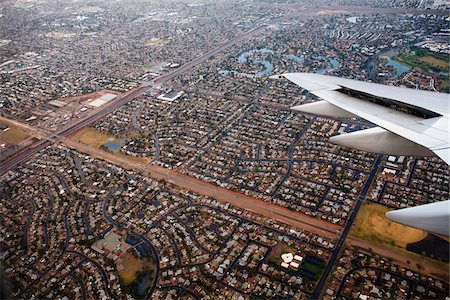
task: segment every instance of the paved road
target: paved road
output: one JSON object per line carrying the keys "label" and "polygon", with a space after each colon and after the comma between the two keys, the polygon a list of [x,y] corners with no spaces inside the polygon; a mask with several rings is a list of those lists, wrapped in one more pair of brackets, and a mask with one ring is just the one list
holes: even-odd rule
{"label": "paved road", "polygon": [[337,260],[340,256],[341,250],[343,249],[345,241],[355,220],[359,210],[364,202],[366,195],[373,181],[378,170],[378,168],[383,159],[383,155],[379,155],[373,166],[372,170],[366,183],[359,197],[354,210],[342,232],[337,244],[327,265],[311,297],[313,299],[319,299],[320,295],[324,292],[325,285],[329,276],[331,273]]}
{"label": "paved road", "polygon": [[76,281],[79,286],[81,290],[80,292],[81,298],[82,300],[86,300],[87,299],[87,295],[86,288],[84,283],[79,276],[76,275],[72,273],[74,271],[71,271],[70,276]]}
{"label": "paved road", "polygon": [[181,266],[182,264],[182,255],[180,250],[178,246],[178,244],[175,240],[174,236],[169,232],[162,226],[158,225],[154,226],[156,227],[162,231],[169,239],[174,249],[177,261],[177,265]]}
{"label": "paved road", "polygon": [[104,283],[104,285],[106,292],[110,298],[111,299],[116,299],[116,298],[111,289],[111,288],[108,275],[101,265],[95,260],[91,258],[83,253],[76,251],[70,250],[66,250],[65,253],[71,253],[79,256],[88,261],[96,267],[100,273],[101,276]]}

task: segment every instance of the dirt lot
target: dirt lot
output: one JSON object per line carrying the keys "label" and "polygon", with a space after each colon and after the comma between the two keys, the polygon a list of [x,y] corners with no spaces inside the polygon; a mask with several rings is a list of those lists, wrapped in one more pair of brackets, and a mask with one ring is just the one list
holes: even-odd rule
{"label": "dirt lot", "polygon": [[0,123],[9,127],[9,131],[0,131],[0,139],[13,144],[19,144],[28,138],[29,136],[24,130],[17,126],[9,122],[2,120],[1,119]]}
{"label": "dirt lot", "polygon": [[144,266],[144,262],[140,259],[135,257],[135,256],[128,252],[126,252],[120,256],[119,262],[119,266],[120,265],[124,267],[119,271],[119,274],[118,274],[120,278],[125,284],[129,284],[133,282],[136,278],[138,273],[142,271]]}
{"label": "dirt lot", "polygon": [[[99,149],[103,145],[109,141],[115,141],[116,139],[115,137],[103,133],[91,127],[87,127],[70,137],[70,139],[93,148]],[[145,164],[149,161],[147,158],[139,157],[135,157],[127,155],[122,152],[118,151],[110,154],[116,156],[136,164]],[[105,153],[106,156],[110,152],[106,152],[102,150],[100,150]]]}
{"label": "dirt lot", "polygon": [[280,264],[282,262],[281,255],[284,253],[290,252],[295,254],[297,251],[295,248],[291,247],[284,242],[279,242],[273,248],[268,258],[269,258],[269,260],[276,264]]}
{"label": "dirt lot", "polygon": [[87,145],[93,147],[98,148],[109,141],[113,141],[116,139],[112,136],[110,136],[90,127],[86,127],[72,136],[71,139],[75,140],[79,142]]}
{"label": "dirt lot", "polygon": [[352,235],[387,247],[398,247],[406,250],[406,244],[418,242],[426,237],[427,233],[423,231],[407,226],[405,226],[389,220],[385,217],[385,213],[390,210],[387,207],[377,204],[372,203],[363,205],[353,226],[351,232]]}

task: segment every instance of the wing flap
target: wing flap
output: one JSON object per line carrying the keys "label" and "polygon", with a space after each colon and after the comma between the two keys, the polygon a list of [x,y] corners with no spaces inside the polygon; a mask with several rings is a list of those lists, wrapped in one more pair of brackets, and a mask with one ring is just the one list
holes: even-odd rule
{"label": "wing flap", "polygon": [[[320,90],[312,93],[336,106],[348,111],[365,119],[385,129],[401,136],[430,149],[448,146],[448,135],[443,135],[441,131],[436,130],[432,127],[421,123],[422,118],[404,113],[372,103],[365,102],[358,99],[338,92],[339,91]],[[444,117],[436,117],[439,118],[446,118]]]}
{"label": "wing flap", "polygon": [[[281,75],[296,84],[310,91],[313,91],[321,89],[332,89],[336,90],[343,87],[377,96],[392,99],[407,104],[425,108],[439,114],[448,114],[450,106],[449,95],[445,93],[440,93],[413,89],[391,86],[337,77],[317,74],[303,73],[289,73]],[[423,99],[427,99],[426,103]]]}
{"label": "wing flap", "polygon": [[290,109],[302,112],[315,114],[319,115],[339,117],[348,117],[353,118],[358,116],[353,114],[346,110],[340,108],[326,101],[317,101],[317,102],[305,104],[293,107]]}
{"label": "wing flap", "polygon": [[350,133],[343,134],[330,138],[330,142],[339,145],[364,151],[386,154],[413,156],[432,156],[433,152],[428,149],[400,136],[399,136],[379,127],[376,127],[368,129],[362,130]]}

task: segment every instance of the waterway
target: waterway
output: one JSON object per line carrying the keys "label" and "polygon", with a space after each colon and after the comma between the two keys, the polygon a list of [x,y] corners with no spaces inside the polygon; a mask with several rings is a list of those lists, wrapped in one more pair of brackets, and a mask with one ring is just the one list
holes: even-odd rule
{"label": "waterway", "polygon": [[399,61],[391,60],[390,58],[386,58],[388,59],[388,63],[387,61],[386,66],[390,66],[395,68],[396,70],[396,74],[390,77],[390,79],[395,79],[399,77],[410,70],[410,67],[404,65],[398,62]]}
{"label": "waterway", "polygon": [[[251,77],[268,75],[274,70],[274,66],[272,62],[265,60],[254,59],[250,57],[250,55],[257,52],[266,53],[277,55],[274,51],[266,48],[262,48],[260,49],[254,49],[241,53],[237,59],[239,63],[243,63],[252,62],[262,64],[264,67],[264,69],[253,74],[240,73],[240,72],[233,70],[220,70],[219,73],[224,74],[238,74],[244,76]],[[327,60],[330,62],[331,66],[317,70],[316,73],[319,74],[323,74],[328,71],[334,69],[340,65],[340,63],[337,59],[333,58],[328,59],[321,56],[315,56],[314,59],[323,60]],[[295,62],[302,63],[306,60],[302,57],[293,54],[285,54],[281,56],[283,56],[290,59]]]}
{"label": "waterway", "polygon": [[[324,68],[319,69],[314,73],[319,74],[323,74],[328,71],[332,70],[338,67],[340,64],[338,60],[334,58],[330,58],[328,59],[331,65],[331,66]],[[326,59],[322,56],[317,56],[313,58],[316,59],[321,60],[325,60]]]}
{"label": "waterway", "polygon": [[273,51],[269,49],[263,48],[261,49],[255,49],[242,53],[238,58],[238,62],[243,63],[250,61],[261,64],[265,67],[264,68],[263,70],[256,73],[254,74],[257,76],[263,76],[268,74],[272,72],[274,68],[274,66],[270,61],[264,60],[260,60],[249,58],[247,57],[253,53],[257,52],[274,54],[274,51]]}

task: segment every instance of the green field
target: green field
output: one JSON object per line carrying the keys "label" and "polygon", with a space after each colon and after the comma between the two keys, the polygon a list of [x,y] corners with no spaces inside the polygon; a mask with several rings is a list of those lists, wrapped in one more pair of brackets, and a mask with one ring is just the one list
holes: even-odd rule
{"label": "green field", "polygon": [[430,74],[437,75],[441,86],[445,92],[449,92],[449,69],[450,59],[448,55],[441,54],[417,47],[410,47],[411,52],[407,53],[402,53],[395,57],[394,59],[418,71]]}
{"label": "green field", "polygon": [[320,279],[325,268],[325,264],[321,264],[319,265],[307,262],[302,265],[302,268],[314,274],[314,279],[316,280]]}

